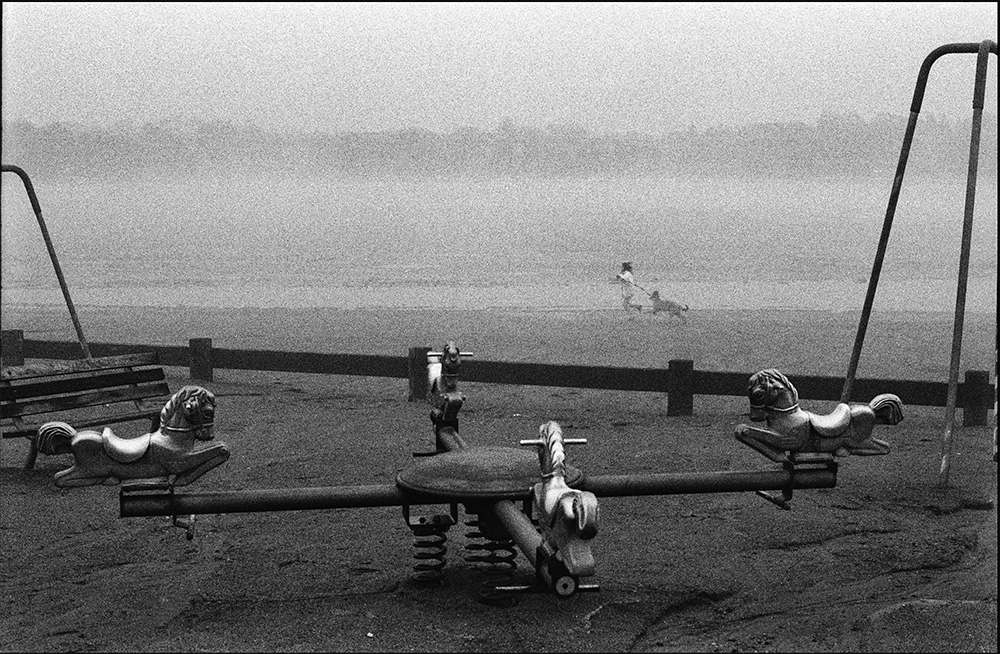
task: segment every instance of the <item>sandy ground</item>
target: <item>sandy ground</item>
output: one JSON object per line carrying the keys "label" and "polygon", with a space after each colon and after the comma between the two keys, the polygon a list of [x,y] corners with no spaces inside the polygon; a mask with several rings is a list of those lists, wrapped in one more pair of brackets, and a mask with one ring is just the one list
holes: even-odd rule
{"label": "sandy ground", "polygon": [[[426,588],[412,580],[413,538],[397,508],[200,515],[192,542],[162,517],[119,519],[117,487],[58,490],[51,475],[70,464],[69,456],[41,457],[34,472],[20,469],[28,444],[8,438],[0,446],[1,651],[997,651],[997,480],[989,427],[957,428],[950,488],[937,487],[945,411],[939,407],[908,407],[902,425],[876,427],[893,448],[889,456],[842,458],[836,488],[796,491],[790,512],[780,510],[750,492],[602,499],[600,531],[593,544],[600,590],[562,599],[543,593],[520,594],[512,607],[494,607],[478,602],[486,573],[462,558],[468,530],[463,523],[450,530],[446,585]],[[125,311],[104,322],[83,313],[95,341],[184,343],[191,336],[214,336],[218,346],[326,351],[378,351],[454,339],[484,359],[657,366],[672,358],[695,358],[697,368],[750,371],[775,364],[789,374],[843,374],[853,337],[854,316],[756,315],[755,319],[693,312],[687,325],[635,321],[631,332],[590,318],[497,316],[454,315],[431,337],[432,320],[406,315],[365,316],[370,334],[358,345],[364,325],[345,313],[277,318],[299,326],[288,347],[252,341],[246,315],[206,312],[165,327]],[[406,402],[406,380],[217,370],[214,382],[200,382],[218,395],[217,437],[233,450],[232,459],[191,486],[190,491],[385,484],[412,461],[412,453],[433,449],[427,404]],[[696,397],[693,417],[666,417],[666,398],[657,394],[467,383],[461,426],[470,445],[515,445],[548,419],[560,422],[567,436],[587,437],[589,443],[569,450],[570,462],[588,474],[774,469],[773,464],[733,439],[734,426],[747,420],[745,398]],[[947,380],[949,317],[893,316],[873,327],[866,376]],[[970,325],[968,367],[992,366],[993,316]],[[42,310],[32,323],[10,324],[31,315],[4,312],[4,328],[48,329]],[[530,565],[520,555],[513,583],[531,582]],[[169,368],[171,389],[189,383],[185,369]],[[117,428],[120,436],[139,436],[141,424]],[[823,413],[830,403],[806,402],[806,408]]]}

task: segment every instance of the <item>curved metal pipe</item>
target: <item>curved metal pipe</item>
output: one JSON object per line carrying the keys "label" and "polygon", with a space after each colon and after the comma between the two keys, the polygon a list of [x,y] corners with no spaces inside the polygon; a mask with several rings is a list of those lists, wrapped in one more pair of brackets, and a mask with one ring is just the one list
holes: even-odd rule
{"label": "curved metal pipe", "polygon": [[899,157],[881,234],[857,331],[854,346],[840,400],[845,403],[849,402],[861,352],[883,263],[888,240],[892,225],[918,117],[931,67],[937,59],[947,54],[958,53],[977,53],[984,49],[997,55],[997,44],[989,39],[979,43],[964,43],[946,44],[935,49],[925,57],[919,72],[911,104],[910,113]]}
{"label": "curved metal pipe", "polygon": [[73,303],[70,296],[68,288],[56,255],[50,236],[43,218],[41,208],[32,184],[26,172],[18,166],[2,164],[0,168],[0,172],[11,172],[17,174],[22,180],[38,223],[58,281],[73,323],[85,358],[90,360],[92,357]]}

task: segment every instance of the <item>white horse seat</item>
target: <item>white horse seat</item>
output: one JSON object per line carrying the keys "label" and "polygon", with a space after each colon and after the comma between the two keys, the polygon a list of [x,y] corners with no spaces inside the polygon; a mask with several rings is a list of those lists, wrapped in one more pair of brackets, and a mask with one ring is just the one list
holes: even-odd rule
{"label": "white horse seat", "polygon": [[841,402],[831,413],[824,415],[818,415],[814,413],[810,413],[810,423],[812,427],[820,436],[829,437],[838,436],[843,434],[847,430],[851,423],[851,411],[849,405]]}
{"label": "white horse seat", "polygon": [[147,451],[149,447],[151,434],[147,434],[134,438],[129,439],[116,436],[109,428],[105,427],[102,434],[102,442],[106,453],[115,460],[122,463],[132,463],[141,458]]}

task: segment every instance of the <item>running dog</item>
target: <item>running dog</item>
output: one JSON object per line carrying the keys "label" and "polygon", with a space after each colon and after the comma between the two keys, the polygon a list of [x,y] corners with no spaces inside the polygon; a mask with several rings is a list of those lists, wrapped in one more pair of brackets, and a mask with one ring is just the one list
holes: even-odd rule
{"label": "running dog", "polygon": [[686,305],[682,305],[673,301],[660,298],[659,291],[655,289],[650,296],[653,303],[652,308],[652,313],[655,314],[661,312],[665,312],[673,316],[679,317],[682,321],[686,321],[686,317],[683,313],[690,308]]}

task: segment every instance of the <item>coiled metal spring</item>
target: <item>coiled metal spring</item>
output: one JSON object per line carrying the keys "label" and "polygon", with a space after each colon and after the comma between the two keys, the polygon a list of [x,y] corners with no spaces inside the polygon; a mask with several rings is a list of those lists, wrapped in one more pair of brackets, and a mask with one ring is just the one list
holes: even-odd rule
{"label": "coiled metal spring", "polygon": [[443,584],[444,570],[446,563],[447,545],[447,531],[456,521],[453,516],[446,514],[439,514],[411,520],[407,506],[404,511],[408,526],[412,531],[414,538],[414,553],[413,558],[417,560],[413,567],[414,571],[413,580],[423,584]]}
{"label": "coiled metal spring", "polygon": [[467,526],[475,529],[466,533],[467,539],[482,539],[484,542],[471,542],[466,544],[465,561],[485,564],[484,572],[487,578],[482,585],[482,591],[479,601],[487,604],[509,606],[517,602],[516,597],[498,590],[498,588],[509,586],[517,566],[517,553],[513,539],[507,538],[498,538],[496,533],[488,529],[485,535],[481,529],[482,523],[481,518],[466,521]]}

